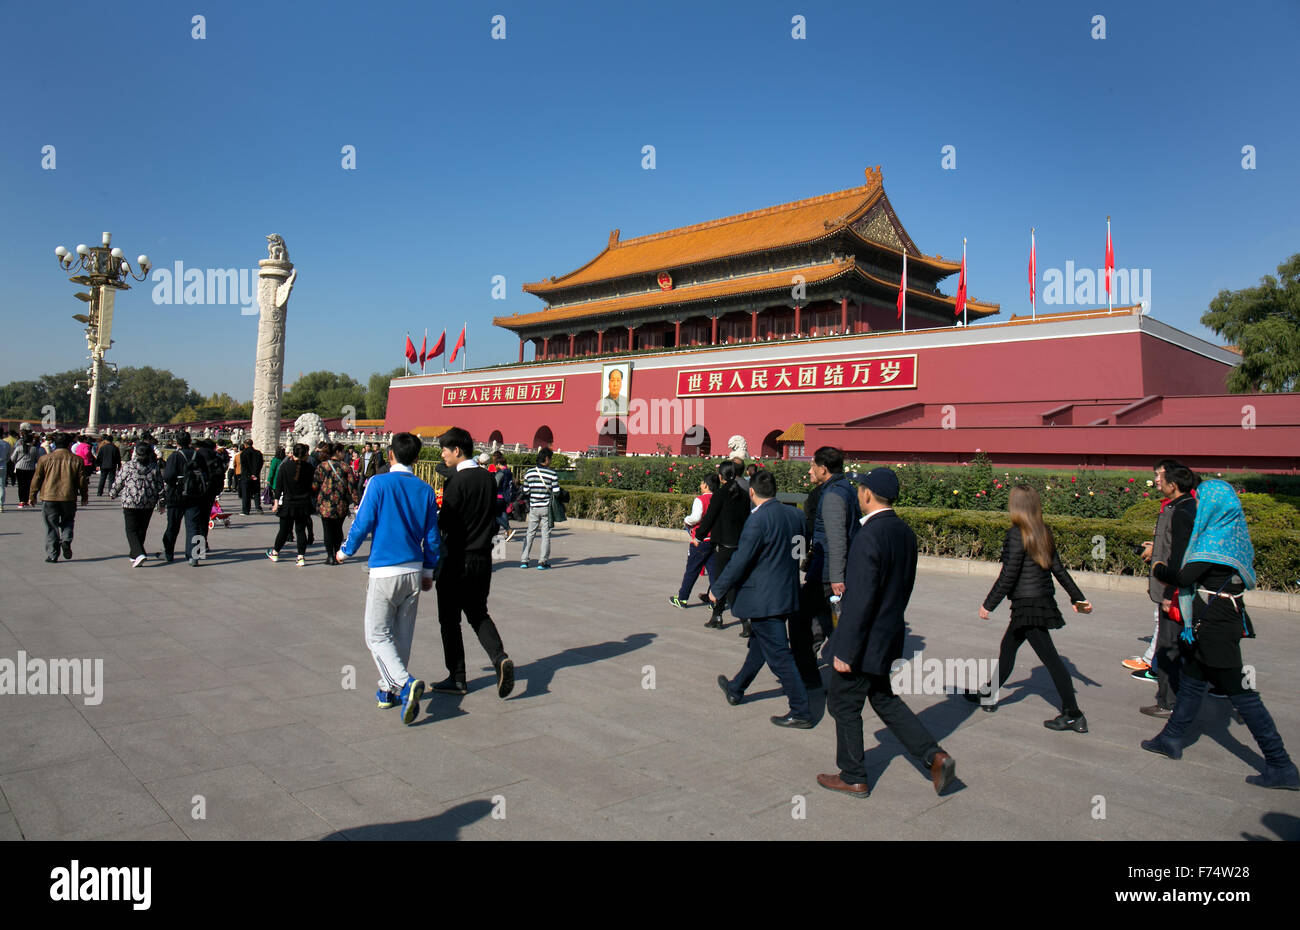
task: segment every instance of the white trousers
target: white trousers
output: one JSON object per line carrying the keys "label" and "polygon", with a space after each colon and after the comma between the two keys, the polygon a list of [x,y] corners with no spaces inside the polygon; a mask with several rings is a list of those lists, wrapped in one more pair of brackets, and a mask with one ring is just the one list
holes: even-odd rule
{"label": "white trousers", "polygon": [[417,570],[386,577],[369,576],[365,615],[365,628],[366,640],[379,672],[378,689],[399,693],[411,677],[407,668],[411,651],[419,598],[421,573]]}

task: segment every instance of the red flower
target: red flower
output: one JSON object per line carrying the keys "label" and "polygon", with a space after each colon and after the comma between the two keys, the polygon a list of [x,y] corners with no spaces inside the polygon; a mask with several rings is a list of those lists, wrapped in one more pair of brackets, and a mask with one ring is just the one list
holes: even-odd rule
{"label": "red flower", "polygon": [[1077,477],[1073,476],[1071,478],[1071,483],[1073,483],[1077,482]]}
{"label": "red flower", "polygon": [[1129,483],[1131,483],[1135,482],[1135,478],[1131,477],[1128,479]]}

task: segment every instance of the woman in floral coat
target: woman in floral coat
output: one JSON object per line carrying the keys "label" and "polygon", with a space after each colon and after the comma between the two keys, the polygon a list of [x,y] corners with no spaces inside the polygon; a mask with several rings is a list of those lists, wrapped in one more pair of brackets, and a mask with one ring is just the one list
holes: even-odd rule
{"label": "woman in floral coat", "polygon": [[351,505],[358,502],[359,477],[349,466],[345,458],[346,453],[342,444],[334,444],[330,449],[330,458],[322,460],[314,474],[313,489],[316,494],[317,508],[322,522],[327,565],[338,565],[336,555],[344,540],[342,526]]}
{"label": "woman in floral coat", "polygon": [[146,559],[144,540],[154,507],[158,504],[164,489],[164,484],[161,470],[150,445],[143,441],[136,444],[134,457],[119,471],[111,489],[111,497],[116,498],[121,497],[127,541],[130,549],[129,557],[132,567],[139,567]]}

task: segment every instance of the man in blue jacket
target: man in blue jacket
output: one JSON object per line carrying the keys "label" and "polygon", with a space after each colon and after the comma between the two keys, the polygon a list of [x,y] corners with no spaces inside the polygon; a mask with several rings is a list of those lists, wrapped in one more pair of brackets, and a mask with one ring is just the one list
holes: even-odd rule
{"label": "man in blue jacket", "polygon": [[852,474],[849,479],[857,484],[858,502],[864,517],[850,545],[840,618],[826,648],[833,660],[826,709],[836,722],[838,774],[819,774],[816,779],[822,787],[865,799],[869,793],[864,757],[862,709],[866,701],[905,748],[925,763],[938,795],[946,789],[955,775],[955,763],[906,705],[893,692],[889,676],[894,662],[902,657],[906,630],[905,611],[913,589],[917,564],[916,535],[891,507],[899,495],[899,480],[891,469],[880,467],[867,474]]}
{"label": "man in blue jacket", "polygon": [[410,675],[408,668],[420,591],[431,591],[439,560],[440,544],[436,498],[433,488],[414,474],[412,468],[419,455],[421,441],[409,432],[395,435],[389,452],[390,472],[371,477],[349,532],[337,558],[340,564],[355,553],[369,534],[374,533],[369,559],[369,577],[365,616],[366,639],[381,676],[376,697],[379,708],[402,706],[402,723],[409,725],[415,720],[426,683]]}
{"label": "man in blue jacket", "polygon": [[765,662],[779,680],[790,706],[786,716],[773,716],[770,721],[777,726],[807,729],[814,727],[807,695],[787,640],[786,622],[799,608],[799,561],[804,522],[798,511],[777,501],[775,477],[768,471],[759,469],[749,481],[748,495],[755,508],[743,526],[736,551],[710,590],[710,598],[720,604],[732,589],[737,589],[732,608],[734,615],[749,620],[752,632],[744,665],[732,681],[719,674],[717,681],[730,705],[737,705]]}

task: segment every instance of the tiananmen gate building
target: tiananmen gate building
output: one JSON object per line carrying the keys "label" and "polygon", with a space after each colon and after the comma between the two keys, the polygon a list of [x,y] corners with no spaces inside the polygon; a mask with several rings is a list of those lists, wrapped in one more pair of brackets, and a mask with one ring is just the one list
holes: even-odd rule
{"label": "tiananmen gate building", "polygon": [[[481,441],[572,451],[724,455],[731,436],[744,436],[752,455],[804,457],[821,445],[837,445],[852,457],[880,461],[949,463],[969,460],[979,449],[1006,465],[1148,467],[1157,457],[1178,456],[1198,468],[1294,471],[1300,463],[1300,404],[1295,395],[1229,395],[1224,381],[1240,356],[1147,316],[1136,306],[995,320],[1000,305],[967,298],[964,325],[939,283],[959,272],[960,262],[921,252],[907,233],[886,196],[878,166],[860,187],[630,239],[611,231],[606,248],[572,273],[523,286],[547,304],[541,310],[493,319],[520,338],[518,361],[505,365],[400,377],[391,384],[385,428],[431,434],[457,424]],[[905,332],[896,305],[905,253],[907,273]]]}

